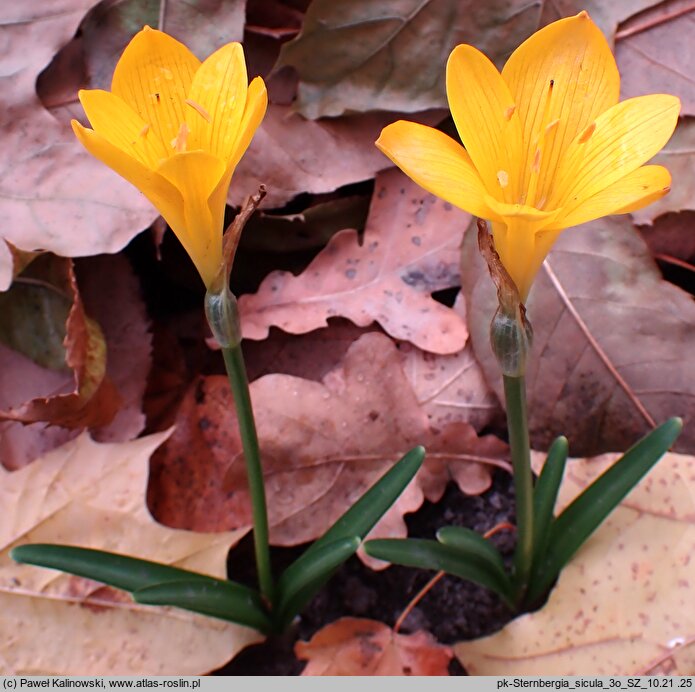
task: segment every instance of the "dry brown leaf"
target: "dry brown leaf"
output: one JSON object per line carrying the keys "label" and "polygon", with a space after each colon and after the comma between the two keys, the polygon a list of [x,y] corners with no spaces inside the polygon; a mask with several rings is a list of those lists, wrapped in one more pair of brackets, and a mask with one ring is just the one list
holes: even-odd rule
{"label": "dry brown leaf", "polygon": [[328,245],[298,278],[287,272],[275,272],[266,277],[256,294],[242,296],[239,302],[244,336],[253,339],[264,339],[272,325],[291,333],[304,333],[327,325],[329,317],[345,316],[359,326],[367,326],[376,320],[392,337],[413,342],[421,349],[437,353],[455,353],[464,347],[467,337],[466,325],[459,315],[430,296],[432,292],[459,285],[458,252],[462,233],[470,219],[469,215],[423,191],[398,170],[394,169],[378,175],[372,205],[361,245],[356,231],[344,230],[333,236]]}
{"label": "dry brown leaf", "polygon": [[[695,347],[695,307],[691,296],[663,279],[647,247],[626,217],[613,217],[564,231],[539,273],[528,300],[528,314],[534,330],[534,343],[527,370],[530,426],[535,446],[546,449],[558,433],[567,435],[574,453],[587,455],[626,449],[659,422],[677,414],[685,419],[685,429],[675,448],[686,452],[695,448],[695,386],[693,351]],[[462,278],[464,282],[473,347],[487,379],[502,401],[501,378],[489,345],[489,324],[496,308],[495,289],[478,254],[474,234],[467,234],[464,243]]]}
{"label": "dry brown leaf", "polygon": [[[270,104],[263,121],[235,172],[230,191],[230,203],[239,206],[247,195],[256,193],[260,184],[264,184],[268,190],[262,206],[267,208],[281,207],[300,193],[327,193],[345,185],[373,178],[376,172],[390,166],[389,162],[374,144],[384,126],[398,119],[399,114],[391,112],[375,112],[317,121],[306,120],[286,106]],[[437,124],[444,116],[443,111],[431,111],[411,118],[429,125]]]}
{"label": "dry brown leaf", "polygon": [[205,673],[223,664],[242,648],[260,638],[258,634],[246,628],[172,608],[153,608],[135,604],[128,595],[57,571],[13,563],[8,554],[12,548],[25,543],[63,543],[123,553],[225,578],[227,552],[246,530],[223,534],[201,534],[168,529],[153,521],[144,502],[149,456],[169,434],[162,433],[126,443],[96,444],[85,434],[20,470],[11,473],[0,469],[0,494],[5,518],[0,526],[0,604],[3,614],[0,624],[0,672],[5,675],[185,675]]}
{"label": "dry brown leaf", "polygon": [[300,35],[283,46],[278,65],[295,67],[301,77],[296,109],[308,118],[333,117],[348,112],[360,112],[382,109],[397,109],[408,113],[446,105],[444,65],[450,52],[458,43],[472,43],[496,60],[503,59],[536,28],[539,14],[538,4],[517,0],[501,2],[480,3],[475,0],[391,0],[387,3],[377,3],[367,0],[344,2],[329,0],[314,0],[307,10]]}
{"label": "dry brown leaf", "polygon": [[639,226],[640,232],[656,259],[660,259],[663,255],[677,260],[690,261],[695,259],[695,235],[692,231],[695,226],[695,211],[683,211],[679,213],[668,213],[656,219],[652,226]]}
{"label": "dry brown leaf", "polygon": [[[58,0],[48,3],[36,0],[20,3],[3,3],[0,12],[0,38],[4,47],[0,64],[0,86],[3,96],[3,106],[0,116],[4,154],[0,168],[0,197],[3,201],[2,237],[21,250],[45,249],[60,255],[76,257],[118,251],[153,220],[156,214],[147,200],[116,174],[88,154],[76,140],[70,128],[59,122],[43,107],[35,91],[37,76],[51,61],[56,52],[72,38],[86,12],[94,4],[93,0]],[[0,252],[0,291],[8,288],[12,278],[12,264],[5,252]]]}
{"label": "dry brown leaf", "polygon": [[[673,675],[695,675],[695,612],[693,608],[695,580],[695,457],[667,454],[640,484],[607,519],[564,570],[546,605],[538,612],[519,617],[497,634],[477,641],[460,643],[454,649],[470,675],[645,675],[661,669]],[[562,508],[615,459],[614,455],[591,459],[570,460],[559,503]]]}
{"label": "dry brown leaf", "polygon": [[439,644],[427,631],[420,631],[405,635],[395,632],[383,623],[366,619],[345,617],[322,628],[307,642],[299,641],[295,646],[295,654],[299,659],[309,661],[301,675],[310,676],[339,675],[410,676],[439,676],[448,675],[448,665],[453,656],[450,647]]}
{"label": "dry brown leaf", "polygon": [[673,136],[665,146],[654,158],[651,162],[666,166],[672,176],[671,191],[661,199],[639,211],[632,214],[638,224],[651,224],[656,217],[670,211],[695,210],[695,177],[693,173],[695,166],[695,118],[690,117],[681,119]]}
{"label": "dry brown leaf", "polygon": [[[295,545],[318,537],[407,450],[420,443],[430,450],[423,469],[375,530],[375,535],[406,536],[403,514],[417,510],[425,497],[436,502],[450,479],[455,479],[464,492],[480,493],[489,487],[491,465],[506,466],[506,445],[492,436],[478,438],[472,428],[461,422],[433,431],[404,374],[398,350],[387,337],[376,333],[364,335],[349,348],[339,367],[326,375],[322,383],[285,375],[267,375],[252,383],[251,389],[265,473],[272,541],[276,545]],[[226,377],[216,376],[198,380],[184,400],[172,438],[153,458],[149,497],[154,516],[167,525],[198,530],[222,530],[250,524],[250,505],[231,395]]]}
{"label": "dry brown leaf", "polygon": [[655,93],[669,93],[681,98],[681,115],[695,115],[695,85],[692,78],[692,66],[695,61],[695,49],[690,41],[683,39],[695,29],[692,4],[686,0],[671,0],[657,4],[622,24],[616,36],[615,54],[621,76],[621,97],[626,98]]}
{"label": "dry brown leaf", "polygon": [[[72,302],[65,326],[65,359],[72,385],[68,385],[66,393],[52,393],[46,396],[40,396],[0,411],[0,421],[14,421],[24,423],[46,422],[50,424],[68,428],[99,427],[109,424],[113,420],[121,400],[106,371],[106,343],[100,326],[85,313],[71,260],[45,256],[31,265],[30,270],[35,269],[41,260],[46,260],[49,266],[47,270],[53,282],[48,288],[62,292]],[[41,388],[45,386],[39,373],[37,386]],[[53,386],[52,378],[48,378],[49,386]]]}

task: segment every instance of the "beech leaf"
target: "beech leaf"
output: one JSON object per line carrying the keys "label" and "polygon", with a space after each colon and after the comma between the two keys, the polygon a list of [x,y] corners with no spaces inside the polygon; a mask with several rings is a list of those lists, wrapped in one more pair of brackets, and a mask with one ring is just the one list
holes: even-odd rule
{"label": "beech leaf", "polygon": [[375,320],[393,337],[412,342],[421,349],[437,353],[454,353],[462,349],[467,339],[466,325],[459,315],[430,296],[432,292],[459,285],[458,250],[462,233],[470,219],[469,215],[423,191],[398,170],[393,169],[377,176],[376,187],[362,243],[354,230],[344,230],[334,235],[328,245],[298,278],[287,272],[272,272],[262,283],[257,293],[242,296],[239,302],[244,337],[254,339],[264,339],[273,325],[291,333],[304,333],[327,325],[329,317],[344,316],[359,326],[368,326]]}
{"label": "beech leaf", "polygon": [[301,675],[312,676],[322,675],[385,676],[435,676],[448,675],[448,665],[453,656],[450,647],[439,644],[427,631],[420,631],[410,634],[397,633],[383,623],[367,619],[345,617],[323,627],[308,642],[300,641],[295,645],[295,653],[299,659],[309,661]]}
{"label": "beech leaf", "polygon": [[[535,335],[527,370],[528,404],[533,445],[546,450],[557,435],[566,434],[573,453],[590,454],[626,449],[654,426],[672,416],[683,417],[686,427],[675,448],[688,451],[695,448],[695,427],[689,424],[695,417],[695,382],[691,355],[695,347],[695,306],[687,293],[663,280],[643,240],[625,217],[612,217],[563,232],[532,287],[527,307]],[[502,401],[500,372],[489,345],[489,324],[496,307],[495,290],[478,255],[473,233],[466,233],[463,255],[463,275],[473,347],[487,378]]]}
{"label": "beech leaf", "polygon": [[4,615],[0,624],[0,671],[5,675],[194,675],[216,669],[247,644],[258,640],[259,635],[252,630],[172,608],[148,608],[134,603],[128,594],[82,578],[10,561],[9,550],[25,543],[61,543],[116,552],[225,578],[227,551],[245,532],[206,534],[171,530],[153,522],[144,500],[149,456],[168,437],[168,431],[126,443],[97,444],[86,433],[12,474],[0,468],[0,494],[3,498],[4,520],[0,526],[0,606]]}
{"label": "beech leaf", "polygon": [[[695,675],[695,612],[692,607],[695,570],[693,555],[695,548],[695,457],[668,453],[613,512],[564,569],[546,605],[537,612],[521,616],[491,637],[457,644],[454,650],[470,675],[647,675],[652,674]],[[556,512],[566,505],[619,455],[607,455],[598,458],[569,460]],[[535,457],[537,466],[542,464],[543,454]]]}

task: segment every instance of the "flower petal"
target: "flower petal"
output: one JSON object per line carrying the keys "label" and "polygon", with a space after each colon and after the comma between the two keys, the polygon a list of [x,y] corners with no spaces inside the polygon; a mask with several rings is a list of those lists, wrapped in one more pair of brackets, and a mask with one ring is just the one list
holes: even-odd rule
{"label": "flower petal", "polygon": [[149,129],[144,120],[118,96],[102,90],[80,90],[78,96],[93,129],[108,141],[149,168],[155,169],[160,160],[168,155],[158,138],[150,135]]}
{"label": "flower petal", "polygon": [[193,77],[200,63],[187,47],[165,33],[146,27],[129,42],[116,66],[112,82],[112,92],[123,99],[151,128],[150,136],[154,135],[160,139],[164,147],[171,153],[171,143],[176,137],[187,113],[185,102]]}
{"label": "flower petal", "polygon": [[210,204],[210,198],[226,172],[225,163],[220,159],[200,150],[177,154],[164,161],[157,172],[175,186],[183,199],[183,217],[177,220],[176,225],[167,218],[169,224],[190,256],[197,268],[206,286],[210,286],[220,268],[222,260],[222,240],[225,206],[224,196],[215,200],[214,206]]}
{"label": "flower petal", "polygon": [[236,166],[246,151],[256,131],[260,125],[265,115],[268,103],[268,99],[266,87],[262,78],[256,76],[249,85],[244,113],[239,128],[239,133],[235,145],[234,151],[227,164],[232,167]]}
{"label": "flower petal", "polygon": [[431,193],[472,214],[486,218],[491,218],[491,212],[483,200],[487,192],[465,149],[451,138],[439,131],[427,126],[407,121],[397,121],[383,129],[376,145],[379,149],[420,186]]}
{"label": "flower petal", "polygon": [[184,223],[184,209],[183,198],[175,186],[165,178],[149,168],[95,131],[84,127],[74,119],[72,125],[74,133],[85,148],[96,158],[100,160],[141,191],[157,209],[171,227],[180,226]]}
{"label": "flower petal", "polygon": [[190,148],[208,151],[224,161],[228,161],[233,154],[246,104],[248,81],[243,49],[239,43],[230,43],[219,49],[206,59],[195,74],[189,93],[187,118],[190,128]]}
{"label": "flower petal", "polygon": [[546,199],[559,162],[573,140],[602,113],[618,102],[620,82],[618,70],[608,42],[586,12],[554,22],[535,33],[515,50],[501,73],[516,102],[523,133],[523,177],[522,190],[527,190],[537,149],[540,149],[538,185],[534,200],[527,200],[528,205]]}
{"label": "flower petal", "polygon": [[[447,94],[452,115],[462,141],[489,194],[496,199],[509,203],[519,201],[519,177],[521,161],[521,125],[514,106],[514,101],[499,72],[486,56],[474,47],[462,43],[453,50],[447,63],[446,82]],[[500,179],[508,184],[503,186]]]}
{"label": "flower petal", "polygon": [[572,210],[562,209],[562,215],[552,224],[552,228],[566,228],[574,226],[611,214],[626,213],[640,209],[663,197],[670,190],[671,176],[668,170],[662,166],[656,165],[649,165],[640,167],[581,203]]}
{"label": "flower petal", "polygon": [[587,139],[582,134],[571,144],[564,159],[559,166],[549,206],[561,206],[575,209],[579,204],[620,180],[654,156],[666,143],[672,134],[677,123],[680,106],[679,98],[669,95],[658,94],[632,98],[615,105],[595,120],[595,128]]}

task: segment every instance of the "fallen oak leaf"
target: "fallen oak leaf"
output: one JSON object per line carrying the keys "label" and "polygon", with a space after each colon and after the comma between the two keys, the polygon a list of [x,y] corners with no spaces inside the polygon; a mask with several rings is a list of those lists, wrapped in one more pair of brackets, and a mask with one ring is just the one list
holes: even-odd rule
{"label": "fallen oak leaf", "polygon": [[[406,536],[403,514],[417,510],[425,497],[437,501],[453,477],[464,492],[479,493],[489,487],[491,466],[506,466],[507,447],[495,437],[478,438],[472,428],[463,423],[437,431],[431,429],[404,374],[397,348],[381,333],[367,333],[350,346],[339,367],[328,373],[320,383],[286,375],[267,375],[251,383],[251,393],[260,442],[269,512],[271,541],[276,545],[294,545],[316,539],[369,487],[414,445],[423,444],[429,453],[419,474],[374,530],[373,536]],[[250,504],[232,400],[226,377],[214,376],[197,381],[183,401],[172,438],[153,457],[149,498],[153,514],[165,525],[198,530],[223,530],[250,524]],[[185,462],[195,457],[195,465]]]}
{"label": "fallen oak leaf", "polygon": [[[4,219],[2,237],[21,250],[32,251],[39,248],[64,256],[82,256],[118,251],[153,220],[156,214],[147,200],[124,181],[83,150],[68,127],[57,121],[42,105],[35,91],[37,76],[51,60],[55,53],[73,37],[83,17],[93,4],[93,0],[59,0],[49,3],[33,0],[17,4],[3,3],[0,12],[0,38],[4,47],[0,65],[0,82],[4,105],[0,119],[4,140],[5,155],[0,168],[0,197],[3,201]],[[6,290],[11,283],[13,267],[6,253],[0,251],[0,290]]]}
{"label": "fallen oak leaf", "polygon": [[[519,617],[497,634],[476,641],[459,643],[453,648],[470,675],[644,675],[667,660],[671,662],[669,675],[695,675],[695,613],[692,608],[695,571],[695,457],[668,453],[596,531],[563,571],[545,606],[539,611]],[[616,454],[597,458],[570,460],[556,512],[564,506],[616,459]],[[534,466],[542,466],[542,455],[536,454]]]}
{"label": "fallen oak leaf", "polygon": [[168,431],[126,443],[97,444],[85,434],[12,474],[0,468],[0,487],[5,519],[0,526],[0,604],[4,616],[0,622],[0,672],[5,675],[190,675],[204,673],[220,666],[242,648],[261,637],[247,628],[171,608],[152,608],[135,604],[126,594],[63,573],[13,562],[8,551],[24,543],[61,543],[101,549],[157,561],[224,579],[228,549],[246,532],[203,534],[171,530],[153,522],[144,501],[150,454],[167,438]]}
{"label": "fallen oak leaf", "polygon": [[430,293],[459,285],[458,257],[461,235],[470,219],[469,215],[422,191],[400,171],[392,169],[378,176],[362,244],[354,230],[339,231],[301,275],[296,277],[286,272],[273,272],[265,279],[256,293],[241,296],[239,303],[244,338],[265,339],[270,327],[275,326],[294,334],[307,332],[327,325],[329,317],[346,317],[359,326],[365,327],[376,321],[393,337],[412,342],[421,349],[436,353],[456,353],[465,345],[468,334],[465,323],[457,313],[433,299]]}
{"label": "fallen oak leaf", "polygon": [[383,623],[367,619],[345,617],[323,627],[308,642],[298,641],[295,645],[295,653],[298,659],[309,661],[301,674],[305,676],[342,675],[437,676],[448,675],[448,665],[453,657],[452,648],[438,643],[430,633],[421,630],[410,634],[399,634]]}

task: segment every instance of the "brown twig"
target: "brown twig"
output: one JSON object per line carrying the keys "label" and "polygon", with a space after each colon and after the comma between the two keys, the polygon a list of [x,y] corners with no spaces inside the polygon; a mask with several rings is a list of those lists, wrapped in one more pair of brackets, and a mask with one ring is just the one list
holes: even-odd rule
{"label": "brown twig", "polygon": [[633,26],[625,28],[621,31],[616,32],[615,37],[616,41],[624,39],[628,37],[648,30],[654,27],[668,22],[685,14],[695,11],[695,3],[662,15],[648,19],[641,23],[637,23]]}

